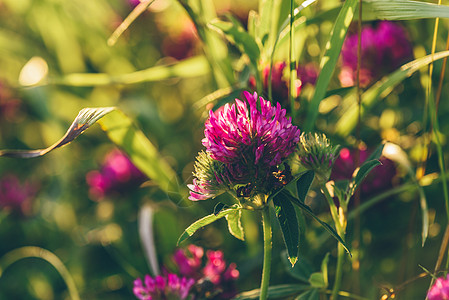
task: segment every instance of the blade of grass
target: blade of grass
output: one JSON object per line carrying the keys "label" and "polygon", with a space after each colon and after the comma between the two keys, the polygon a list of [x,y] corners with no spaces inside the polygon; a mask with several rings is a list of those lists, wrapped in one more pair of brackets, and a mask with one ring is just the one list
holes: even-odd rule
{"label": "blade of grass", "polygon": [[352,20],[359,2],[356,0],[346,0],[344,3],[338,15],[331,33],[329,40],[326,45],[326,49],[324,55],[321,60],[320,67],[321,70],[316,83],[314,94],[310,103],[309,104],[306,122],[304,129],[305,132],[312,131],[318,114],[319,105],[326,93],[327,88],[334,70],[349,26]]}
{"label": "blade of grass", "polygon": [[404,20],[428,18],[449,18],[449,7],[426,2],[422,2],[409,0],[363,0],[364,4],[363,11],[363,21],[378,20]]}
{"label": "blade of grass", "polygon": [[26,247],[17,248],[7,253],[1,258],[0,263],[0,279],[6,268],[7,268],[17,261],[27,258],[38,258],[42,259],[52,265],[63,279],[68,289],[71,300],[80,300],[79,292],[78,291],[74,280],[70,273],[60,259],[53,253],[45,249],[39,247],[31,246],[24,246]]}
{"label": "blade of grass", "polygon": [[[363,117],[365,113],[371,109],[379,100],[385,98],[392,90],[395,86],[406,78],[411,76],[416,71],[432,62],[443,58],[449,56],[449,51],[437,52],[433,57],[430,55],[417,59],[402,66],[396,71],[379,81],[362,94],[362,105],[361,116]],[[358,118],[358,109],[356,103],[351,106],[344,112],[335,126],[335,133],[343,137],[349,135],[356,126]],[[347,97],[354,97],[350,93]]]}
{"label": "blade of grass", "polygon": [[140,129],[135,126],[132,120],[115,107],[105,107],[101,108],[86,108],[81,111],[75,119],[64,136],[57,142],[48,148],[36,150],[0,150],[0,157],[23,158],[28,158],[39,157],[68,144],[80,135],[92,125],[98,122],[106,133],[111,141],[124,150],[129,156],[132,162],[149,178],[157,183],[162,190],[166,192],[169,199],[178,204],[186,200],[187,191],[178,184],[178,179],[176,173],[166,161],[161,156],[156,148]]}
{"label": "blade of grass", "polygon": [[157,66],[127,74],[115,75],[100,73],[77,73],[71,74],[58,78],[49,78],[47,82],[40,83],[39,85],[51,84],[69,86],[74,86],[78,87],[87,86],[115,85],[118,84],[133,84],[145,82],[159,81],[177,77],[185,78],[201,76],[209,74],[211,70],[206,58],[203,56],[197,56],[195,57],[189,58],[173,64]]}
{"label": "blade of grass", "polygon": [[106,43],[110,46],[114,46],[118,39],[123,33],[131,24],[139,16],[145,11],[147,10],[147,8],[156,0],[142,0],[125,19],[116,29],[112,34]]}

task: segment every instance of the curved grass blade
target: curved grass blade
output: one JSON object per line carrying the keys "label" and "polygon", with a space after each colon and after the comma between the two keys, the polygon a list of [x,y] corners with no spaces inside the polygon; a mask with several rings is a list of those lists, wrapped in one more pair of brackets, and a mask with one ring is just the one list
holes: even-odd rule
{"label": "curved grass blade", "polygon": [[[392,91],[394,87],[406,78],[411,76],[416,71],[432,62],[443,58],[449,56],[449,51],[443,51],[417,59],[406,64],[401,67],[396,71],[380,80],[365,92],[362,94],[361,117],[375,105],[380,99],[384,98]],[[341,116],[335,127],[335,133],[343,137],[349,135],[356,126],[358,118],[358,108],[356,103],[349,107]],[[352,97],[349,94],[348,97]]]}
{"label": "curved grass blade", "polygon": [[106,43],[110,46],[114,46],[118,39],[123,33],[139,15],[140,15],[156,0],[142,0],[125,19],[116,29]]}
{"label": "curved grass blade", "polygon": [[144,250],[144,254],[148,264],[152,276],[156,276],[160,274],[159,263],[158,265],[156,245],[154,237],[154,216],[155,212],[151,205],[152,204],[145,204],[140,208],[138,216],[138,230],[141,242]]}
{"label": "curved grass blade", "polygon": [[431,3],[407,0],[363,0],[362,12],[364,21],[377,20],[406,20],[428,18],[449,18],[449,7],[444,5],[439,5]]}
{"label": "curved grass blade", "polygon": [[292,203],[296,205],[312,217],[322,225],[337,241],[341,243],[347,252],[352,256],[352,255],[349,249],[343,240],[331,226],[324,222],[319,219],[313,212],[310,208],[310,207],[305,204],[291,195],[290,193],[284,190],[284,191],[280,192],[284,195],[283,196],[288,198]]}
{"label": "curved grass blade", "polygon": [[1,258],[0,263],[0,276],[1,278],[3,271],[14,263],[20,260],[27,258],[39,258],[44,260],[50,264],[56,269],[59,274],[63,279],[68,289],[69,295],[72,300],[79,300],[81,299],[74,280],[73,278],[61,260],[53,253],[45,249],[39,247],[31,246],[24,246],[26,247],[17,248],[7,253]]}
{"label": "curved grass blade", "polygon": [[137,128],[129,117],[116,108],[112,107],[104,107],[102,108],[86,108],[80,111],[78,115],[62,139],[57,142],[48,148],[36,150],[0,150],[0,157],[29,158],[42,156],[53,150],[68,144],[80,135],[93,124],[97,122],[101,125],[102,130],[106,132],[110,140],[125,151],[128,155],[133,163],[146,175],[152,180],[158,184],[160,188],[166,192],[168,197],[175,203],[180,204],[186,197],[187,191],[177,184],[177,176],[175,172],[171,167],[160,155],[156,148],[140,129]]}
{"label": "curved grass blade", "polygon": [[241,208],[236,207],[223,210],[219,213],[217,215],[213,214],[204,217],[196,221],[187,228],[185,230],[179,238],[177,244],[178,245],[185,240],[194,234],[197,230],[218,220],[224,217],[229,214],[238,211],[236,210],[241,210]]}
{"label": "curved grass blade", "polygon": [[348,28],[352,21],[356,9],[358,5],[358,0],[346,0],[344,3],[338,15],[331,33],[329,40],[326,45],[326,50],[321,60],[320,67],[321,70],[316,83],[314,94],[310,103],[309,104],[306,122],[304,131],[308,132],[312,130],[318,115],[318,111],[319,105],[326,93],[327,88],[336,65]]}
{"label": "curved grass blade", "polygon": [[104,116],[109,113],[115,109],[114,107],[105,107],[101,108],[86,108],[80,111],[78,115],[73,122],[66,133],[59,141],[52,145],[44,149],[32,150],[0,150],[0,157],[23,158],[32,158],[42,156],[55,149],[64,146],[72,141],[81,134],[88,128]]}
{"label": "curved grass blade", "polygon": [[276,215],[280,225],[283,236],[283,238],[287,248],[288,256],[290,262],[293,267],[297,261],[298,257],[299,245],[299,226],[297,216],[294,207],[290,201],[284,197],[282,193],[273,198],[273,202],[275,210]]}
{"label": "curved grass blade", "polygon": [[[268,298],[271,299],[281,298],[284,299],[287,297],[304,291],[310,289],[310,285],[292,284],[285,284],[281,285],[272,286],[268,288]],[[256,289],[249,291],[238,294],[233,300],[243,300],[258,299],[260,294],[260,289]]]}
{"label": "curved grass blade", "polygon": [[46,81],[41,82],[34,86],[50,84],[80,87],[125,84],[134,84],[144,82],[148,82],[159,81],[174,78],[186,78],[202,76],[206,75],[210,73],[210,67],[207,59],[203,56],[195,56],[197,57],[188,58],[179,62],[165,65],[157,66],[127,74],[113,75],[102,73],[77,73],[69,74],[59,78],[50,78]]}

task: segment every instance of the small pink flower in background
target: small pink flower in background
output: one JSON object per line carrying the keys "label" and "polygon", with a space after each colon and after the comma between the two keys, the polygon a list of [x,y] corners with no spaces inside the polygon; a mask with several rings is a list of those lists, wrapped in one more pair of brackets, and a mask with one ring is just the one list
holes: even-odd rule
{"label": "small pink flower in background", "polygon": [[[361,39],[362,61],[361,59],[360,81],[361,87],[367,87],[382,76],[390,73],[413,58],[412,46],[409,40],[405,29],[397,23],[388,21],[383,21],[378,23],[376,27],[367,25],[362,28]],[[342,67],[339,76],[341,84],[345,87],[354,86],[356,81],[357,57],[357,49],[358,37],[357,33],[352,33],[347,36],[343,45],[341,53],[342,61]]]}
{"label": "small pink flower in background", "polygon": [[21,212],[22,214],[26,215],[30,214],[32,201],[35,196],[37,192],[37,187],[34,185],[28,182],[21,183],[15,175],[10,174],[3,176],[0,180],[0,209],[9,209]]}
{"label": "small pink flower in background", "polygon": [[[190,191],[190,200],[203,200],[214,197],[219,193],[215,191],[232,188],[238,184],[248,185],[248,191],[244,192],[246,198],[252,193],[267,193],[273,188],[269,185],[272,181],[273,172],[279,171],[278,167],[295,150],[298,143],[300,130],[291,123],[291,119],[286,117],[286,110],[281,108],[278,102],[275,107],[267,100],[245,91],[246,101],[236,99],[233,105],[226,104],[223,109],[215,113],[210,110],[209,117],[205,124],[205,137],[201,142],[206,148],[206,154],[199,154],[195,167],[193,185],[189,185]],[[253,191],[254,186],[257,190]]]}
{"label": "small pink flower in background", "polygon": [[[392,186],[392,181],[396,174],[396,168],[393,161],[381,156],[380,160],[383,164],[374,168],[365,179],[361,186],[361,192],[366,195],[377,193],[383,191]],[[348,179],[352,178],[353,173],[356,168],[356,150],[354,149],[342,148],[340,154],[334,164],[331,175],[331,179],[335,181]],[[370,156],[369,150],[363,149],[359,151],[360,159],[360,165]]]}
{"label": "small pink flower in background", "polygon": [[206,257],[204,257],[204,249],[194,245],[190,245],[185,249],[177,249],[172,258],[178,270],[174,273],[166,272],[166,275],[153,277],[146,275],[144,281],[137,279],[134,282],[134,293],[138,299],[144,300],[165,299],[191,299],[230,299],[236,295],[237,291],[234,284],[239,277],[239,272],[236,268],[235,262],[227,265],[222,251],[206,251]]}
{"label": "small pink flower in background", "polygon": [[177,249],[174,254],[173,259],[179,269],[179,273],[183,276],[190,277],[196,277],[201,267],[202,262],[202,258],[204,254],[203,248],[190,244],[185,252],[183,249]]}
{"label": "small pink flower in background", "polygon": [[170,32],[164,39],[162,43],[162,53],[166,56],[172,57],[178,60],[181,60],[193,56],[196,48],[199,42],[196,29],[192,21],[188,20],[184,20],[184,24],[180,32]]}
{"label": "small pink flower in background", "polygon": [[136,297],[141,300],[159,300],[157,299],[165,300],[183,300],[187,298],[191,289],[195,282],[193,279],[189,279],[184,277],[179,277],[175,274],[170,273],[166,276],[157,276],[154,278],[148,275],[145,275],[144,282],[139,278],[134,281],[134,286],[133,291]]}
{"label": "small pink flower in background", "polygon": [[89,193],[92,199],[99,200],[107,195],[113,194],[115,192],[120,192],[129,188],[137,187],[146,178],[133,164],[125,154],[118,150],[114,150],[107,154],[102,167],[101,170],[96,170],[89,172],[86,176],[86,180],[89,186]]}
{"label": "small pink flower in background", "polygon": [[449,300],[449,274],[446,278],[442,277],[438,278],[435,282],[434,284],[428,292],[427,297],[428,300]]}

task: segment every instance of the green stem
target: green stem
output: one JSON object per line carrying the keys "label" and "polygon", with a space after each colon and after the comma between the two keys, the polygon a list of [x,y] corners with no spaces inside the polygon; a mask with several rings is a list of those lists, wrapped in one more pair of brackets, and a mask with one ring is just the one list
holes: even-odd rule
{"label": "green stem", "polygon": [[264,236],[264,256],[262,276],[260,291],[260,300],[264,300],[267,299],[271,267],[272,243],[272,233],[270,215],[269,206],[266,206],[262,211],[263,232]]}
{"label": "green stem", "polygon": [[332,292],[331,298],[332,300],[336,300],[338,296],[342,278],[343,264],[344,260],[345,250],[343,246],[339,243],[338,246],[337,266],[336,271],[335,280]]}
{"label": "green stem", "polygon": [[290,34],[289,57],[290,76],[289,93],[289,97],[291,108],[291,113],[293,120],[295,117],[296,113],[294,105],[295,105],[295,100],[296,94],[295,83],[297,78],[296,69],[296,62],[294,56],[294,31],[293,27],[294,15],[294,10],[295,2],[296,1],[292,0],[290,2]]}
{"label": "green stem", "polygon": [[[342,216],[340,217],[335,204],[326,186],[323,183],[322,190],[328,202],[333,220],[336,228],[337,232],[343,240],[345,240],[346,220],[346,211],[345,206],[342,206],[343,210],[342,211]],[[336,272],[334,284],[331,297],[332,300],[337,300],[341,283],[345,250],[342,244],[338,243],[338,251]],[[344,203],[340,203],[340,205],[345,205]]]}

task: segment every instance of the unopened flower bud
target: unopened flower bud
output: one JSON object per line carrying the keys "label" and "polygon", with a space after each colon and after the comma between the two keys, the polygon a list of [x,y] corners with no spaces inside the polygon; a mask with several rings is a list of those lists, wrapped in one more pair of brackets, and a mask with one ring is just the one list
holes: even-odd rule
{"label": "unopened flower bud", "polygon": [[316,177],[321,184],[327,182],[330,176],[333,164],[339,152],[339,146],[332,147],[332,146],[328,138],[323,134],[302,133],[300,137],[299,150],[299,158],[302,165],[308,169],[314,170]]}

